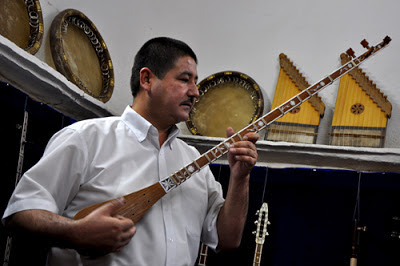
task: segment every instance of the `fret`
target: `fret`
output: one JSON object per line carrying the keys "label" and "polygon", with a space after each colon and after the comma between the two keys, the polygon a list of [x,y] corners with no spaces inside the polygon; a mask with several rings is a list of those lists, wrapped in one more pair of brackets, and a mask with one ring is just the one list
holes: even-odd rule
{"label": "fret", "polygon": [[182,173],[180,171],[182,170],[180,170],[174,174],[178,177],[178,178],[180,181],[180,183],[183,183],[186,179]]}
{"label": "fret", "polygon": [[225,146],[224,146],[222,142],[221,145],[220,143],[217,147],[216,145],[216,149],[218,149],[218,150],[221,154],[220,153],[219,157],[225,153],[227,151]]}
{"label": "fret", "polygon": [[187,168],[191,175],[192,175],[197,172],[201,169],[199,165],[198,165],[196,161],[193,161],[191,164],[187,165]]}
{"label": "fret", "polygon": [[218,145],[220,152],[221,150],[222,155],[227,153],[229,151],[229,147],[230,145],[225,142],[223,142]]}
{"label": "fret", "polygon": [[230,142],[229,144],[229,140],[225,141],[224,140],[223,144],[228,151],[231,144]]}
{"label": "fret", "polygon": [[200,171],[202,167],[200,167],[200,166],[197,162],[197,160],[193,161],[193,162],[197,168],[198,171]]}
{"label": "fret", "polygon": [[218,146],[217,146],[212,149],[211,150],[212,155],[214,156],[214,160],[218,158],[219,157],[218,154],[219,151],[222,155],[222,153],[218,148]]}
{"label": "fret", "polygon": [[184,169],[186,174],[185,176],[186,178],[191,176],[191,173],[185,165]]}
{"label": "fret", "polygon": [[214,156],[214,152],[212,151],[216,148],[214,148],[208,152],[207,155],[211,157],[212,155],[211,162],[212,162],[216,160],[218,158]]}
{"label": "fret", "polygon": [[210,163],[213,161],[211,160],[210,159],[207,154],[208,153],[204,154],[204,156],[208,161]]}
{"label": "fret", "polygon": [[172,180],[173,180],[176,185],[179,185],[181,183],[179,179],[176,175],[176,173],[174,173],[174,174],[170,176]]}
{"label": "fret", "polygon": [[251,126],[253,126],[253,130],[254,132],[258,132],[259,130],[256,125],[257,124],[252,123]]}
{"label": "fret", "polygon": [[259,131],[260,131],[266,127],[267,125],[266,121],[262,118],[258,119],[255,123],[257,123],[257,124],[259,127]]}

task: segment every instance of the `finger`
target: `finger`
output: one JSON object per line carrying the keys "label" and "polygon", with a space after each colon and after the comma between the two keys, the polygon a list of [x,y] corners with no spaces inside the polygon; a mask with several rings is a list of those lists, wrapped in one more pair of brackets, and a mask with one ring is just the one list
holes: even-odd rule
{"label": "finger", "polygon": [[255,143],[254,143],[250,141],[239,141],[241,142],[236,142],[230,146],[230,150],[235,151],[233,150],[240,149],[252,149],[250,150],[256,151],[257,149]]}
{"label": "finger", "polygon": [[116,213],[118,209],[119,209],[124,205],[124,201],[123,197],[118,197],[120,198],[114,199],[100,207],[95,211],[98,213],[100,213],[104,215],[111,216]]}
{"label": "finger", "polygon": [[228,127],[226,130],[226,135],[228,138],[235,134],[235,133],[232,127]]}
{"label": "finger", "polygon": [[259,136],[260,137],[258,133],[250,132],[252,133],[248,133],[242,138],[245,140],[249,141],[253,143],[255,143],[259,140]]}
{"label": "finger", "polygon": [[241,160],[239,161],[246,160],[248,159],[246,158],[253,159],[257,159],[258,155],[256,151],[250,149],[236,148],[232,153],[235,157],[236,160]]}
{"label": "finger", "polygon": [[124,232],[126,232],[131,230],[136,227],[135,226],[135,225],[131,219],[122,217],[123,218],[117,218],[120,220],[121,226],[121,230]]}

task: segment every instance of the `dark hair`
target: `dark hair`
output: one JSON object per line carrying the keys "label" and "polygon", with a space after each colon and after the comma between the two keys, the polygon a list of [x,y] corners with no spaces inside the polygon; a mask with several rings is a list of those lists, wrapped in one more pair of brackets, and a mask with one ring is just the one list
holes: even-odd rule
{"label": "dark hair", "polygon": [[148,67],[159,79],[163,79],[166,73],[175,66],[176,61],[181,57],[188,56],[192,57],[197,64],[197,57],[191,48],[185,43],[181,41],[166,37],[157,37],[146,42],[140,49],[136,55],[132,69],[131,82],[131,87],[132,95],[135,97],[139,91],[140,87],[140,70],[144,67]]}

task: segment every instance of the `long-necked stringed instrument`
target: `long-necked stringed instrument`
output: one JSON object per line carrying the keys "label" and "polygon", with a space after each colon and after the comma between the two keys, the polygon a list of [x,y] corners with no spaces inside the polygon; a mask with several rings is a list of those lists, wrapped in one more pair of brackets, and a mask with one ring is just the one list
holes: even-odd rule
{"label": "long-necked stringed instrument", "polygon": [[[309,87],[249,125],[208,151],[192,162],[169,176],[150,186],[133,193],[123,196],[125,203],[115,214],[129,218],[136,223],[146,212],[151,207],[161,198],[172,190],[177,187],[188,179],[194,174],[198,172],[204,167],[227,153],[231,144],[242,140],[245,135],[250,132],[258,132],[288,112],[295,108],[332,83],[336,80],[359,65],[365,60],[386,46],[392,39],[387,35],[382,42],[375,46],[369,47],[367,42],[364,40],[360,43],[369,50],[356,58],[351,48],[346,52],[352,59],[346,64],[336,70],[332,73]],[[84,208],[75,215],[74,219],[79,219],[85,217],[94,210],[109,201],[106,201]]]}
{"label": "long-necked stringed instrument", "polygon": [[255,222],[257,226],[257,230],[252,233],[256,235],[255,243],[256,242],[255,254],[254,255],[253,266],[259,266],[261,262],[261,257],[262,253],[263,245],[265,241],[265,238],[268,234],[267,227],[270,223],[268,219],[268,207],[267,203],[263,203],[261,207],[257,212],[258,218]]}

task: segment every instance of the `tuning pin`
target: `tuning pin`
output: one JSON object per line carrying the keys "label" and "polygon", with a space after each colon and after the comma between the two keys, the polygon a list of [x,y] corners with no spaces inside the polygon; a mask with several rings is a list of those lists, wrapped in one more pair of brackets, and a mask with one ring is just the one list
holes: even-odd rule
{"label": "tuning pin", "polygon": [[346,54],[353,58],[355,57],[355,52],[351,49],[353,48],[349,48],[346,52]]}
{"label": "tuning pin", "polygon": [[370,49],[369,44],[366,40],[367,39],[365,39],[361,41],[361,44],[364,48],[369,49]]}
{"label": "tuning pin", "polygon": [[385,44],[388,44],[391,40],[392,39],[388,36],[386,36],[383,41],[384,41]]}
{"label": "tuning pin", "polygon": [[366,232],[367,231],[367,227],[365,226],[361,226],[363,227],[357,227],[358,232],[359,231],[362,231]]}

